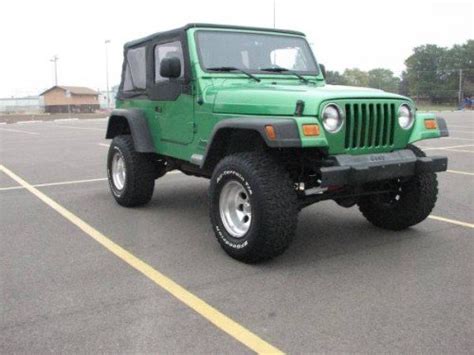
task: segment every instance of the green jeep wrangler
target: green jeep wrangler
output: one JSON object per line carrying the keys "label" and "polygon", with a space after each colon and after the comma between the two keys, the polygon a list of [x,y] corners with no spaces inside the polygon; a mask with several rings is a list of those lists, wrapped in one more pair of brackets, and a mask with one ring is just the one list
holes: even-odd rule
{"label": "green jeep wrangler", "polygon": [[256,262],[277,256],[287,249],[295,234],[298,213],[302,208],[323,200],[333,200],[342,207],[358,206],[365,218],[376,226],[391,230],[401,230],[423,221],[434,207],[438,193],[436,173],[447,169],[447,157],[427,157],[413,142],[449,135],[445,121],[428,113],[417,113],[414,102],[406,97],[373,89],[326,85],[323,65],[317,63],[303,33],[294,31],[204,24],[188,24],[182,28],[158,33],[125,44],[122,77],[115,109],[109,118],[106,138],[112,139],[107,161],[108,177],[112,194],[120,205],[129,207],[147,204],[153,195],[155,180],[176,169],[186,174],[210,179],[209,210],[212,227],[221,246],[231,257],[246,262]]}

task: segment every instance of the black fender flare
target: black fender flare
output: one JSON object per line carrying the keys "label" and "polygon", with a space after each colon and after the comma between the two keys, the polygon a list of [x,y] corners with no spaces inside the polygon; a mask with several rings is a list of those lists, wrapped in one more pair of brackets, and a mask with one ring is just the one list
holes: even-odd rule
{"label": "black fender flare", "polygon": [[[202,169],[208,160],[210,154],[217,145],[217,141],[222,133],[229,130],[251,130],[258,133],[268,147],[273,148],[290,148],[301,147],[302,145],[297,124],[293,118],[273,118],[251,117],[242,117],[240,118],[234,118],[224,119],[215,125],[208,142],[204,156],[196,161]],[[272,140],[268,138],[268,137],[264,128],[269,125],[273,126],[276,134],[276,139]]]}
{"label": "black fender flare", "polygon": [[440,117],[436,117],[436,120],[438,128],[440,132],[440,137],[447,137],[449,136],[449,132],[447,124],[445,119]]}
{"label": "black fender flare", "polygon": [[116,109],[112,111],[108,120],[108,124],[105,139],[112,139],[116,136],[122,134],[122,129],[125,121],[128,125],[133,140],[135,151],[142,153],[154,153],[156,152],[152,137],[149,129],[147,120],[143,111],[139,109]]}

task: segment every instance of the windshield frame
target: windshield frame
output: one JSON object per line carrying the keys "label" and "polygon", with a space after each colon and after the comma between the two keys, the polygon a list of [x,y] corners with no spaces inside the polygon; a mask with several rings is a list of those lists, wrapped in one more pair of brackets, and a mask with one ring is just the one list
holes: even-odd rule
{"label": "windshield frame", "polygon": [[[233,72],[219,73],[215,71],[208,70],[204,65],[202,58],[201,46],[199,42],[198,35],[201,32],[224,33],[238,33],[262,35],[280,37],[291,37],[301,39],[306,47],[310,56],[309,59],[312,60],[316,68],[316,71],[309,71],[289,70],[304,76],[311,76],[316,77],[321,74],[320,68],[315,56],[305,36],[299,36],[292,34],[276,33],[261,31],[249,31],[226,29],[199,29],[194,32],[193,36],[200,69],[204,72],[210,74],[215,74],[220,75],[224,74],[229,75],[242,75],[238,72]],[[241,68],[252,74],[271,76],[287,76],[296,78],[294,75],[288,72],[272,72],[246,68]]]}

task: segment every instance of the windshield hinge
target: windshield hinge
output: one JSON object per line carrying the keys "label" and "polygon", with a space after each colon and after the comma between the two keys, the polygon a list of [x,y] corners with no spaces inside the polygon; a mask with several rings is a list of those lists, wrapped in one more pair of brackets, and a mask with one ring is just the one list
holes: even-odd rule
{"label": "windshield hinge", "polygon": [[295,111],[294,115],[297,116],[302,116],[304,111],[305,103],[303,100],[298,100],[296,103]]}

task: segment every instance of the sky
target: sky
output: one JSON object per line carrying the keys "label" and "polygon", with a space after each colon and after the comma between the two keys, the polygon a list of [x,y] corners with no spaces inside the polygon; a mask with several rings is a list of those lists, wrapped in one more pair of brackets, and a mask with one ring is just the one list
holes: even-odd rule
{"label": "sky", "polygon": [[[160,0],[106,1],[91,0],[69,1],[39,0],[34,1],[6,0],[0,3],[0,41],[2,48],[0,59],[0,97],[18,97],[37,94],[55,84],[53,64],[50,60],[54,55],[58,56],[58,85],[84,86],[103,90],[106,86],[105,40],[109,40],[109,76],[111,85],[119,85],[124,43],[153,33],[179,27],[190,22],[200,22],[265,27],[273,27],[273,0],[232,0],[166,1]],[[380,67],[390,68],[398,76],[404,68],[404,60],[411,54],[414,47],[429,43],[447,47],[474,39],[474,0],[437,1],[433,0],[390,1],[356,0],[351,1],[333,0],[324,1],[310,0],[276,0],[276,27],[305,32],[319,62],[325,64],[327,70],[342,70],[355,67],[365,70]]]}

